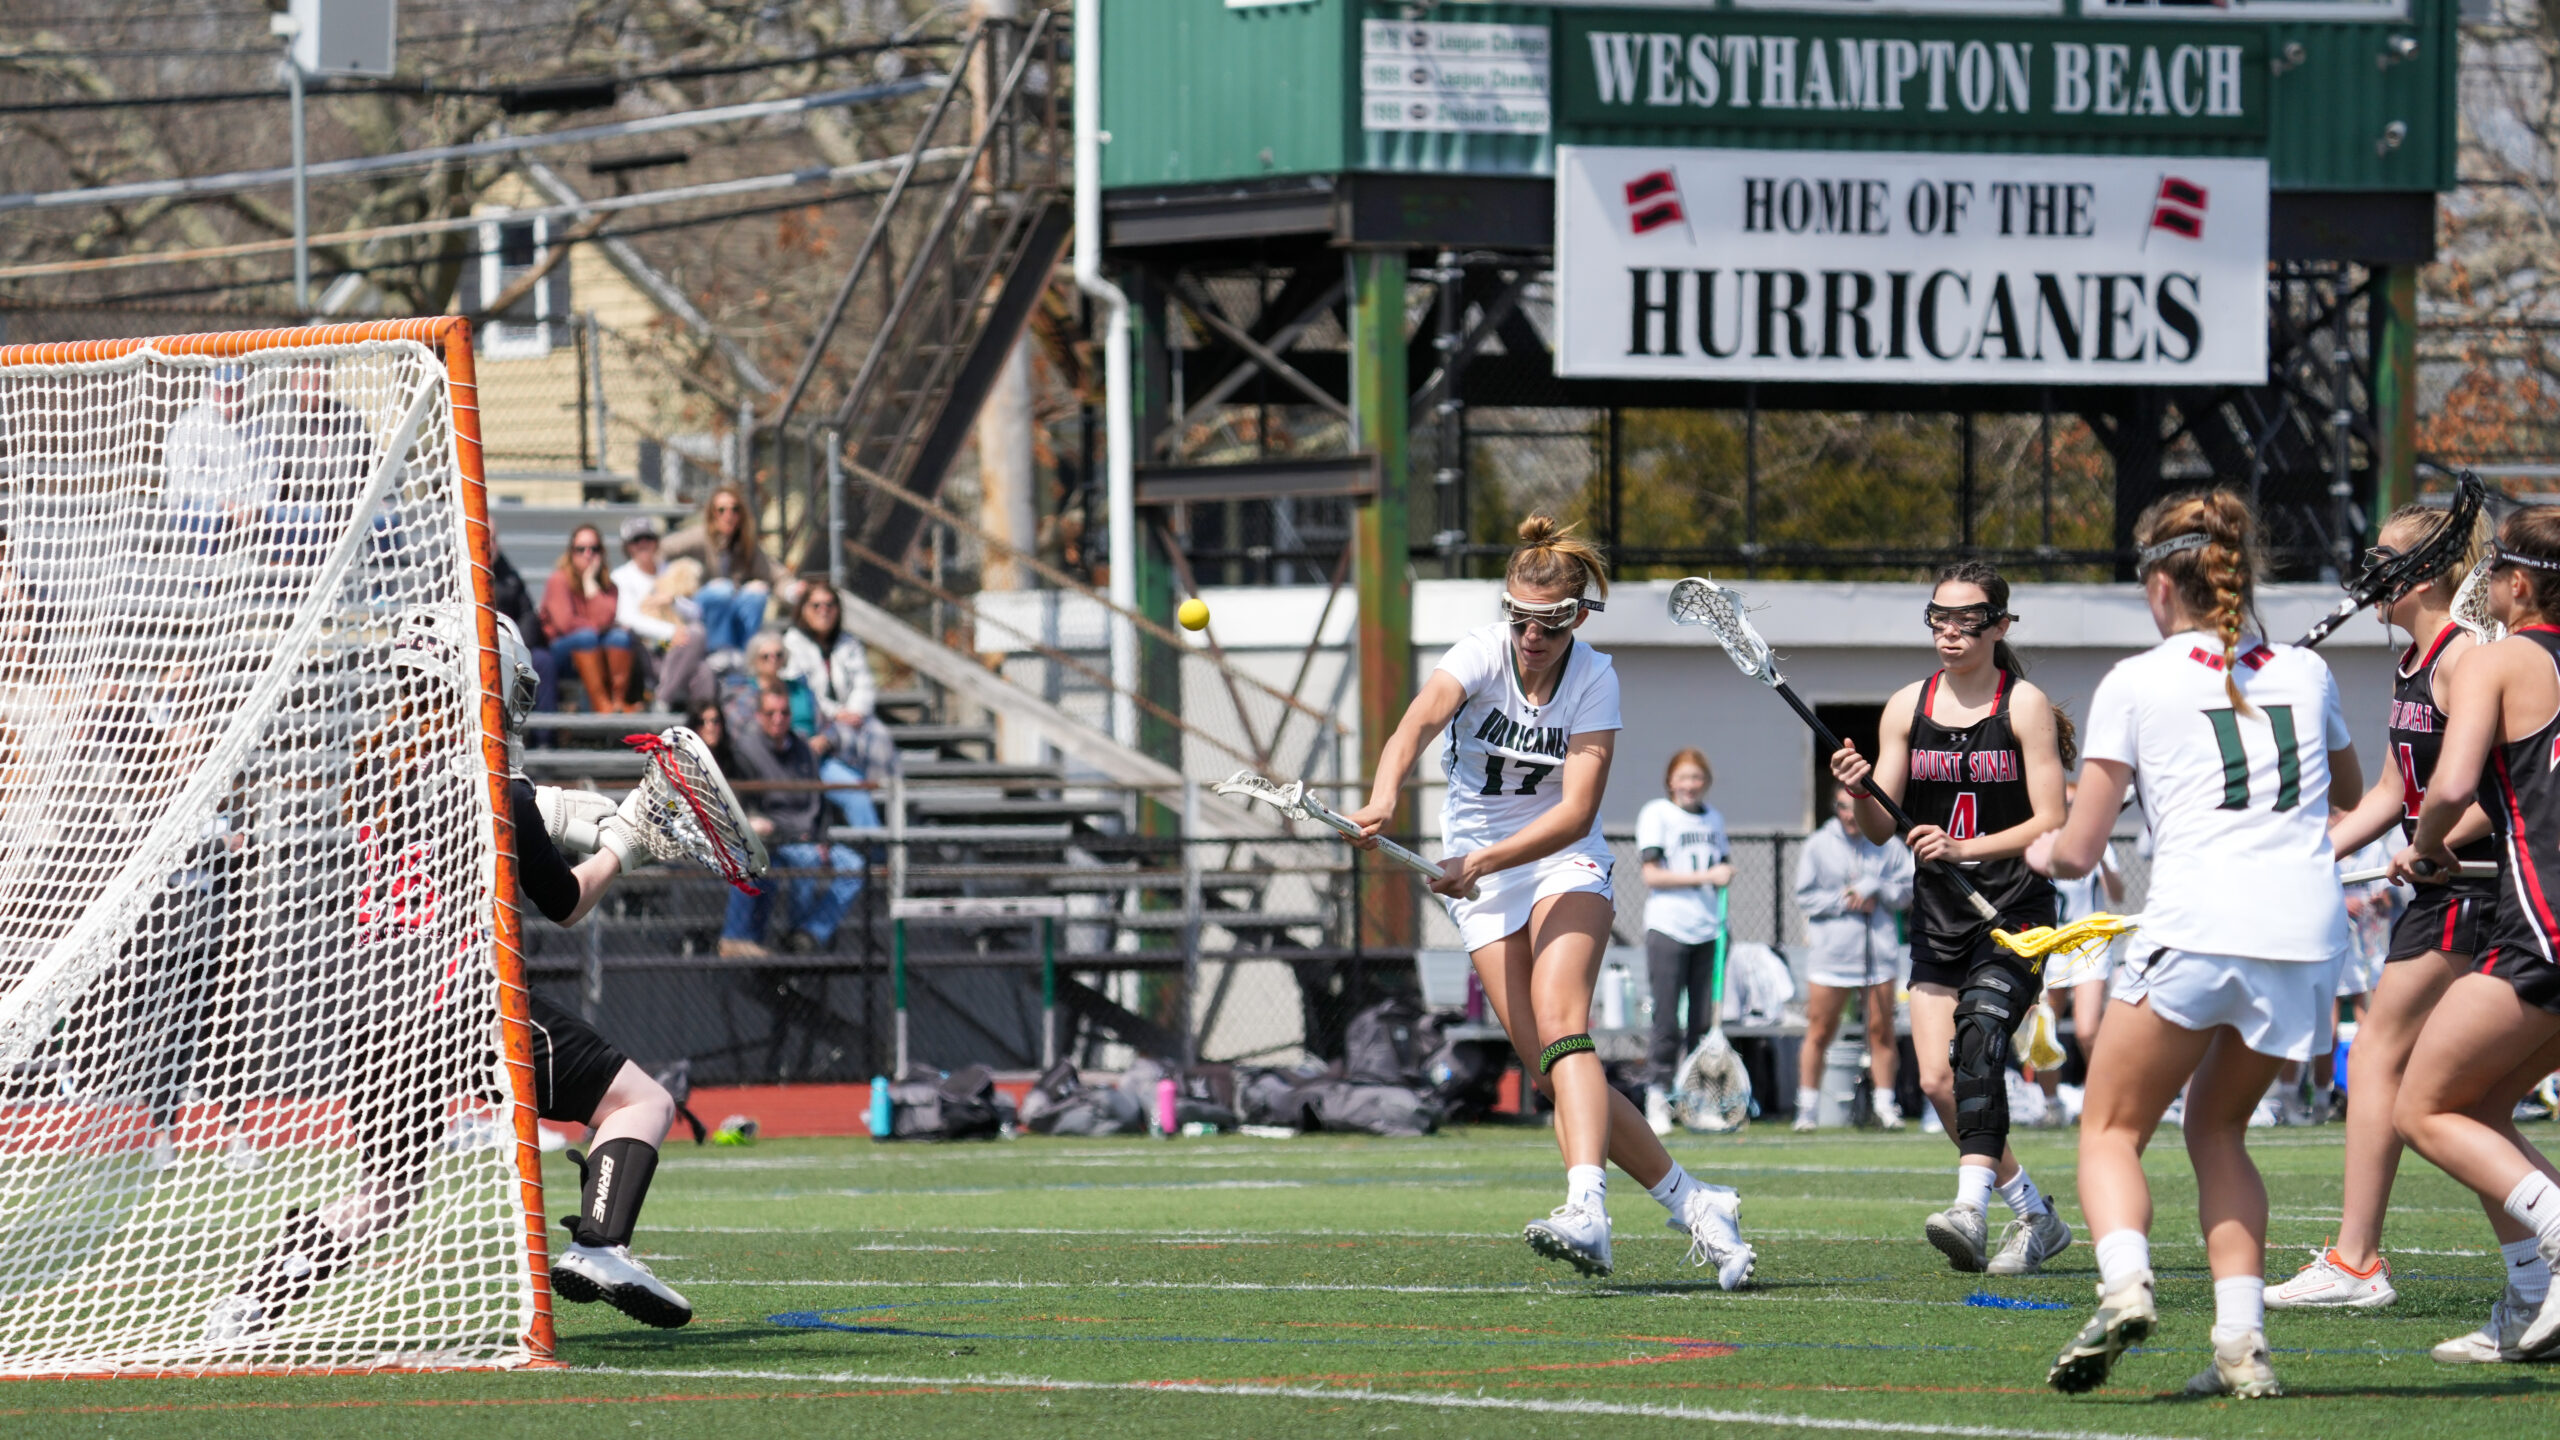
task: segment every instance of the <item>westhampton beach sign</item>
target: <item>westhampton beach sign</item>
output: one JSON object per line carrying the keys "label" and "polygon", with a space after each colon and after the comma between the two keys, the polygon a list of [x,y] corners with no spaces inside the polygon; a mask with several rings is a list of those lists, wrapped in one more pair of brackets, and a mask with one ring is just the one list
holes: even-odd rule
{"label": "westhampton beach sign", "polygon": [[1575,377],[1781,381],[2112,384],[2265,383],[2268,168],[2265,159],[1566,146],[1557,147],[1557,373]]}
{"label": "westhampton beach sign", "polygon": [[1702,129],[1837,129],[1995,133],[2256,137],[2266,132],[2267,62],[2262,32],[2228,25],[2106,22],[2023,25],[1878,16],[1835,17],[1726,12],[1558,11],[1555,113],[1563,124]]}

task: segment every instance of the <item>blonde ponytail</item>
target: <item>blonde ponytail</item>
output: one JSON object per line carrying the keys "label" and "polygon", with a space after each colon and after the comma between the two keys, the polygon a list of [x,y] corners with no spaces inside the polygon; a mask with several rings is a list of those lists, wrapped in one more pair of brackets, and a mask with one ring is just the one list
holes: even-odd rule
{"label": "blonde ponytail", "polygon": [[1537,588],[1559,588],[1576,595],[1607,595],[1608,585],[1605,556],[1600,547],[1572,534],[1573,525],[1561,525],[1549,516],[1534,513],[1522,521],[1517,531],[1520,543],[1506,567],[1506,581]]}

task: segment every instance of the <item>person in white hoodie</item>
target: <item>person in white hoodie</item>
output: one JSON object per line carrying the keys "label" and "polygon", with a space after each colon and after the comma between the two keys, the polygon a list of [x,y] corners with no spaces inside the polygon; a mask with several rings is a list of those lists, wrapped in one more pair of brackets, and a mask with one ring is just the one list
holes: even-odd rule
{"label": "person in white hoodie", "polygon": [[1807,1028],[1800,1052],[1794,1130],[1815,1130],[1824,1053],[1838,1029],[1850,994],[1863,994],[1877,1117],[1882,1128],[1899,1131],[1904,1125],[1895,1096],[1898,1050],[1895,1024],[1896,992],[1906,975],[1910,956],[1898,923],[1913,894],[1914,860],[1908,847],[1896,836],[1877,844],[1856,827],[1856,799],[1843,788],[1834,788],[1831,819],[1805,841],[1795,868],[1794,896],[1807,925]]}

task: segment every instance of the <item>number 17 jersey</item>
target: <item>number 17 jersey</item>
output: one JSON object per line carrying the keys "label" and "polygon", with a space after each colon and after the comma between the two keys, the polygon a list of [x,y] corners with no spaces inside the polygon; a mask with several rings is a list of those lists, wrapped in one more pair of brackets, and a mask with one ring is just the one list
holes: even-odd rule
{"label": "number 17 jersey", "polygon": [[[1466,634],[1435,667],[1458,682],[1466,697],[1448,725],[1444,758],[1448,781],[1443,816],[1447,854],[1465,853],[1510,837],[1562,802],[1562,766],[1572,735],[1622,729],[1618,682],[1610,658],[1577,639],[1569,649],[1553,694],[1545,703],[1532,705],[1522,693],[1507,626],[1498,622]],[[1596,813],[1589,834],[1558,853],[1586,853],[1606,867],[1612,859]]]}
{"label": "number 17 jersey", "polygon": [[2194,953],[2320,963],[2341,952],[2350,934],[2329,836],[2329,754],[2351,742],[2335,681],[2325,662],[2309,650],[2243,636],[2232,672],[2249,710],[2236,709],[2226,689],[2222,641],[2202,631],[2188,631],[2115,665],[2091,701],[2083,757],[2131,767],[2154,843],[2153,866],[2143,912],[2142,943]]}

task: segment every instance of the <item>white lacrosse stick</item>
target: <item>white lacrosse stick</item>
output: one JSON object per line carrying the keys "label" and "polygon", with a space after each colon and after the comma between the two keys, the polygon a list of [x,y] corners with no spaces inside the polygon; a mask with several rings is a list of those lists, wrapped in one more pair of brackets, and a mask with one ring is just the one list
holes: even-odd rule
{"label": "white lacrosse stick", "polygon": [[2468,574],[2456,591],[2451,603],[2451,618],[2481,644],[2494,643],[2506,637],[2506,629],[2488,610],[2485,582],[2492,560],[2485,556]]}
{"label": "white lacrosse stick", "polygon": [[769,869],[768,853],[706,744],[692,730],[678,725],[656,735],[626,736],[626,742],[653,762],[622,810],[646,851],[659,860],[690,859],[717,871],[733,886],[748,894],[762,893],[753,881]]}
{"label": "white lacrosse stick", "polygon": [[[1691,577],[1678,581],[1670,595],[1669,614],[1675,624],[1707,628],[1743,674],[1762,683],[1784,699],[1823,744],[1822,761],[1840,749],[1843,742],[1798,698],[1779,672],[1771,649],[1748,620],[1739,593],[1705,578]],[[1952,865],[1939,865],[1938,870],[1952,881],[1981,920],[1998,920],[1998,912],[1961,871]],[[1882,788],[1870,785],[1867,793],[1890,815],[1898,832],[1907,833],[1916,823]]]}
{"label": "white lacrosse stick", "polygon": [[[1307,792],[1303,780],[1283,786],[1245,768],[1212,787],[1214,793],[1267,803],[1282,811],[1289,819],[1320,823],[1353,841],[1361,838],[1359,827]],[[1380,838],[1377,851],[1420,876],[1436,881],[1445,874],[1440,866],[1396,842]],[[1469,899],[1478,898],[1478,888],[1471,886],[1466,894]]]}
{"label": "white lacrosse stick", "polygon": [[[2457,862],[2453,878],[2479,879],[2496,877],[2500,871],[2495,861]],[[2387,867],[2342,873],[2339,878],[2343,884],[2368,883],[2388,879],[2390,874]],[[2424,873],[2432,874],[2434,866],[2423,866]]]}

